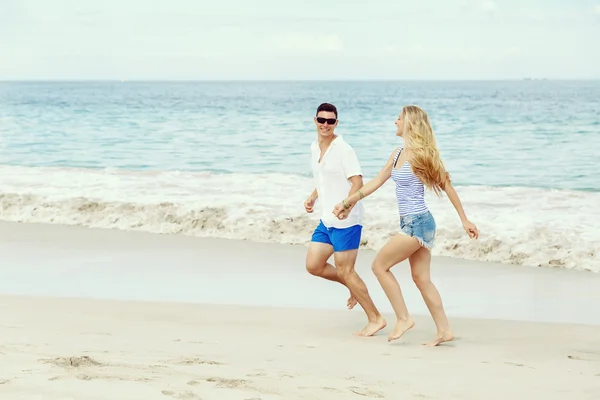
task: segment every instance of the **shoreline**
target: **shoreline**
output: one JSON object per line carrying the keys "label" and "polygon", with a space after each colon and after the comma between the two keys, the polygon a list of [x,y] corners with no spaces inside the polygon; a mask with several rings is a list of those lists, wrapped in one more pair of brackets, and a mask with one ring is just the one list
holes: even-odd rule
{"label": "shoreline", "polygon": [[[304,268],[306,246],[291,245],[177,235],[161,235],[150,233],[44,224],[0,223],[0,293],[14,295],[156,301],[184,303],[229,304],[335,310],[345,309],[347,288],[309,275]],[[600,324],[600,316],[586,311],[591,308],[600,309],[600,275],[578,271],[516,266],[455,259],[439,256],[432,259],[432,278],[441,293],[449,319],[455,317],[526,321]],[[369,267],[376,253],[368,250],[360,250],[355,269],[365,282],[377,307],[384,313],[391,312],[390,304]],[[400,283],[410,312],[414,315],[428,315],[428,311],[412,280],[406,261],[392,269]]]}

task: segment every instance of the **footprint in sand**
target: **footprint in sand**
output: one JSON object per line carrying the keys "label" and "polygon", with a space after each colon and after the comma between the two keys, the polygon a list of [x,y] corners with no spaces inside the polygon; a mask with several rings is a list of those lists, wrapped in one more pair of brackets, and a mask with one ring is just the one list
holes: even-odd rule
{"label": "footprint in sand", "polygon": [[531,367],[521,363],[509,362],[504,362],[504,364],[509,365],[511,365],[519,367],[523,367],[532,369],[536,369],[533,367]]}
{"label": "footprint in sand", "polygon": [[168,390],[164,390],[160,392],[166,396],[172,397],[176,399],[183,400],[201,400],[201,397],[190,391],[180,392],[176,392]]}
{"label": "footprint in sand", "polygon": [[105,365],[101,363],[88,356],[82,356],[80,357],[61,357],[53,359],[41,359],[38,361],[45,363],[50,363],[62,367],[80,367],[101,366]]}
{"label": "footprint in sand", "polygon": [[600,362],[600,353],[591,351],[578,351],[576,352],[582,354],[580,355],[567,355],[567,358],[575,360],[586,361],[592,361]]}
{"label": "footprint in sand", "polygon": [[249,382],[245,380],[241,379],[229,379],[217,377],[211,377],[205,379],[207,382],[216,383],[216,387],[223,388],[247,388]]}
{"label": "footprint in sand", "polygon": [[383,393],[363,388],[359,387],[350,387],[349,390],[354,393],[358,395],[373,398],[385,398],[385,396]]}
{"label": "footprint in sand", "polygon": [[[230,389],[249,390],[254,391],[261,394],[274,395],[279,394],[275,391],[254,386],[254,383],[251,381],[243,379],[231,379],[219,377],[209,377],[207,378],[202,378],[205,382],[214,383],[216,388],[225,389]],[[202,384],[196,380],[193,380],[187,383],[187,384],[192,386]]]}

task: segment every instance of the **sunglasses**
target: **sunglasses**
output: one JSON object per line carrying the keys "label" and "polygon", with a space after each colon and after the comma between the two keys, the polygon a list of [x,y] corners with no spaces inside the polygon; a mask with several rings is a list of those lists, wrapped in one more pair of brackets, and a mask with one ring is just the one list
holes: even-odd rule
{"label": "sunglasses", "polygon": [[337,119],[333,118],[329,118],[317,117],[316,119],[319,124],[325,124],[326,122],[330,125],[332,125],[336,123],[337,121]]}

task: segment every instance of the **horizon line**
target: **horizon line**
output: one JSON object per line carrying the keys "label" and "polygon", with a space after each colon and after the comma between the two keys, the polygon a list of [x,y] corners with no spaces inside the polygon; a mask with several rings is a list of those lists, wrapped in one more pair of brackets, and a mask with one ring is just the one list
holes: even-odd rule
{"label": "horizon line", "polygon": [[167,82],[200,82],[204,83],[217,82],[510,82],[533,81],[600,81],[600,77],[594,78],[546,78],[525,77],[521,78],[478,78],[469,79],[447,78],[407,78],[403,79],[399,78],[349,78],[343,79],[339,78],[333,79],[322,78],[318,79],[308,79],[302,78],[288,79],[256,79],[252,78],[240,79],[229,78],[217,79],[201,79],[193,78],[189,79],[179,78],[148,78],[144,79],[136,78],[131,79],[123,78],[32,78],[4,79],[0,78],[0,83],[41,82],[54,82],[58,83],[63,82],[124,82],[141,83],[154,82],[158,83]]}

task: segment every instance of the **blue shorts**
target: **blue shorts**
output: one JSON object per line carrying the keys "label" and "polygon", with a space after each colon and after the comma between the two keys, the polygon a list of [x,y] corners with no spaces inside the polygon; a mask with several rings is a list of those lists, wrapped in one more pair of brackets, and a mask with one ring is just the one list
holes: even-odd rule
{"label": "blue shorts", "polygon": [[416,238],[422,246],[430,250],[434,247],[436,232],[436,224],[432,214],[428,211],[420,214],[401,216],[400,219],[400,228],[402,232],[409,236]]}
{"label": "blue shorts", "polygon": [[334,252],[338,252],[350,250],[355,250],[359,248],[362,230],[362,225],[356,225],[346,228],[327,228],[321,221],[313,233],[311,241],[315,242],[328,244],[333,246]]}

